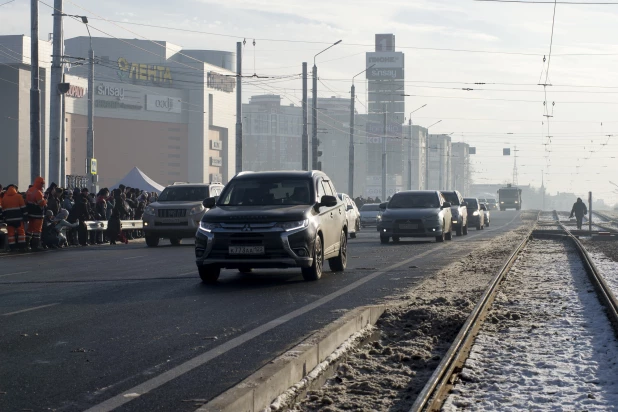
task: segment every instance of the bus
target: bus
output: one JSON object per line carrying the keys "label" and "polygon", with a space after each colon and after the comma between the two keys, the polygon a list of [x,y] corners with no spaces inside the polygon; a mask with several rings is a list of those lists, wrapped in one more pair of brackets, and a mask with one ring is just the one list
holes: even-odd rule
{"label": "bus", "polygon": [[510,184],[506,184],[508,185],[498,190],[499,206],[501,211],[505,211],[507,209],[511,209],[520,210],[522,202],[521,201],[521,194],[522,190],[520,188],[514,187]]}

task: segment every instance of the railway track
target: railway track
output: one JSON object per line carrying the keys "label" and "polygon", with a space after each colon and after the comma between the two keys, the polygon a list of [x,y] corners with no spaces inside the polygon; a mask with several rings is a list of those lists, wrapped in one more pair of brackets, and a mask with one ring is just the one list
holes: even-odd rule
{"label": "railway track", "polygon": [[[560,214],[554,211],[540,213],[536,224],[528,237],[523,240],[494,278],[462,328],[446,355],[425,386],[410,411],[434,411],[441,410],[446,400],[450,399],[447,410],[455,410],[458,406],[483,409],[482,404],[474,404],[482,401],[477,399],[468,404],[462,401],[466,392],[453,388],[466,386],[464,380],[477,379],[466,376],[467,361],[480,331],[492,327],[491,322],[484,326],[486,320],[498,293],[505,285],[512,271],[519,272],[533,265],[525,259],[533,261],[535,248],[548,247],[547,255],[536,250],[537,259],[546,258],[551,253],[552,259],[568,261],[567,268],[581,264],[589,282],[595,292],[612,326],[607,326],[612,335],[618,336],[618,301],[596,267],[592,259],[579,240],[572,232],[569,227],[560,221]],[[478,358],[480,354],[476,353],[470,363],[483,363]],[[544,268],[537,268],[536,274],[544,275]],[[508,374],[501,365],[499,375]],[[512,350],[500,347],[499,353]],[[566,278],[560,272],[556,279]],[[484,365],[483,371],[490,370],[490,366]],[[520,358],[515,356],[513,361],[517,362]],[[453,398],[458,398],[460,403],[454,402]],[[560,253],[564,253],[567,257],[560,257]],[[582,273],[583,281],[586,281],[586,276]],[[578,257],[573,261],[573,254]],[[501,377],[495,379],[509,379]],[[593,394],[587,396],[594,398]]]}

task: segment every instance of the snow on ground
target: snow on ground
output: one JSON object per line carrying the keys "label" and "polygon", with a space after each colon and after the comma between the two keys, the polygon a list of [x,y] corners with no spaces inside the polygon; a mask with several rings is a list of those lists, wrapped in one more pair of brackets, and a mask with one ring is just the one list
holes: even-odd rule
{"label": "snow on ground", "polygon": [[446,401],[443,411],[465,410],[484,411],[556,410],[618,410],[618,345],[612,328],[595,294],[576,251],[570,244],[556,241],[535,240],[530,243],[501,287],[486,321],[483,325],[457,383]]}
{"label": "snow on ground", "polygon": [[618,242],[612,241],[589,240],[584,243],[586,249],[593,260],[602,277],[607,283],[611,289],[614,295],[618,297]]}
{"label": "snow on ground", "polygon": [[420,285],[395,298],[404,305],[388,309],[375,326],[379,332],[379,339],[354,349],[338,367],[335,375],[319,390],[309,391],[306,397],[292,407],[292,411],[408,411],[425,384],[439,363],[488,284],[515,247],[530,230],[530,225],[524,225],[489,242],[484,242],[462,260],[449,266],[426,280]]}

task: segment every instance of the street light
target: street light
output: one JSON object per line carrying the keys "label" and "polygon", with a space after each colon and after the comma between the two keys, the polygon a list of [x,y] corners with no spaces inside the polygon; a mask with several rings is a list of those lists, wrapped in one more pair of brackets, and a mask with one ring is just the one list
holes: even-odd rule
{"label": "street light", "polygon": [[338,40],[338,41],[321,51],[314,56],[314,63],[312,77],[313,82],[312,99],[312,169],[314,170],[319,169],[318,164],[318,152],[317,129],[317,71],[316,60],[317,56],[323,53],[338,44],[342,42],[342,40]]}
{"label": "street light", "polygon": [[409,140],[407,153],[408,157],[408,190],[412,190],[412,122],[411,115],[415,112],[427,106],[427,103],[412,111],[411,111],[408,119],[409,123]]}
{"label": "street light", "polygon": [[355,110],[355,88],[354,81],[356,77],[362,74],[375,66],[375,63],[352,77],[351,95],[350,114],[350,129],[349,152],[349,171],[348,188],[348,192],[349,196],[353,198],[354,178],[355,149],[354,146],[354,132]]}
{"label": "street light", "polygon": [[425,185],[427,190],[429,190],[429,137],[430,139],[429,129],[437,124],[442,122],[442,120],[440,120],[427,127],[427,132],[426,153],[426,180]]}
{"label": "street light", "polygon": [[90,43],[89,54],[89,65],[88,88],[88,121],[87,144],[87,172],[90,176],[92,180],[91,188],[96,193],[98,189],[97,184],[98,178],[96,165],[96,161],[94,158],[94,131],[93,127],[94,115],[94,53],[92,45],[92,39],[88,24],[88,20],[86,16],[80,16],[82,23],[86,26],[89,36]]}

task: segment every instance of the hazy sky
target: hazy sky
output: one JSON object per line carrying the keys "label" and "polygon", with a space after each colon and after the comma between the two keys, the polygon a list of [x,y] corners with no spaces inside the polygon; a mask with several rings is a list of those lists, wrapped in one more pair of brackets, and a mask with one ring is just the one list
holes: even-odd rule
{"label": "hazy sky", "polygon": [[[324,48],[326,43],[342,39],[342,43],[318,57],[320,79],[319,96],[349,97],[350,78],[364,68],[366,51],[373,51],[374,33],[395,33],[397,50],[405,52],[406,80],[406,109],[410,111],[422,105],[428,106],[413,115],[413,123],[426,126],[443,119],[430,133],[453,133],[453,141],[465,141],[478,148],[473,158],[474,180],[478,183],[503,183],[512,180],[513,158],[501,156],[503,147],[518,148],[519,183],[540,186],[542,170],[549,192],[570,191],[583,194],[590,190],[610,203],[618,202],[618,197],[609,181],[617,182],[618,130],[618,5],[557,5],[547,97],[550,119],[549,130],[545,116],[543,84],[547,67],[542,58],[549,53],[554,4],[532,4],[481,2],[469,0],[405,0],[357,1],[237,0],[213,1],[199,0],[65,1],[65,13],[90,16],[95,36],[103,36],[96,28],[120,38],[143,38],[169,41],[188,48],[235,50],[235,42],[247,38],[244,54],[244,74],[279,76],[300,74],[302,61],[312,62],[313,55]],[[0,34],[29,34],[29,1],[18,0],[0,7]],[[252,94],[278,93],[297,105],[301,97],[301,81],[247,80],[245,100]],[[52,27],[51,9],[40,2],[40,36],[46,39]],[[202,34],[108,22],[103,19],[165,26],[213,33]],[[66,18],[65,38],[86,34],[83,25]],[[364,78],[357,77],[357,90],[364,90]]]}

